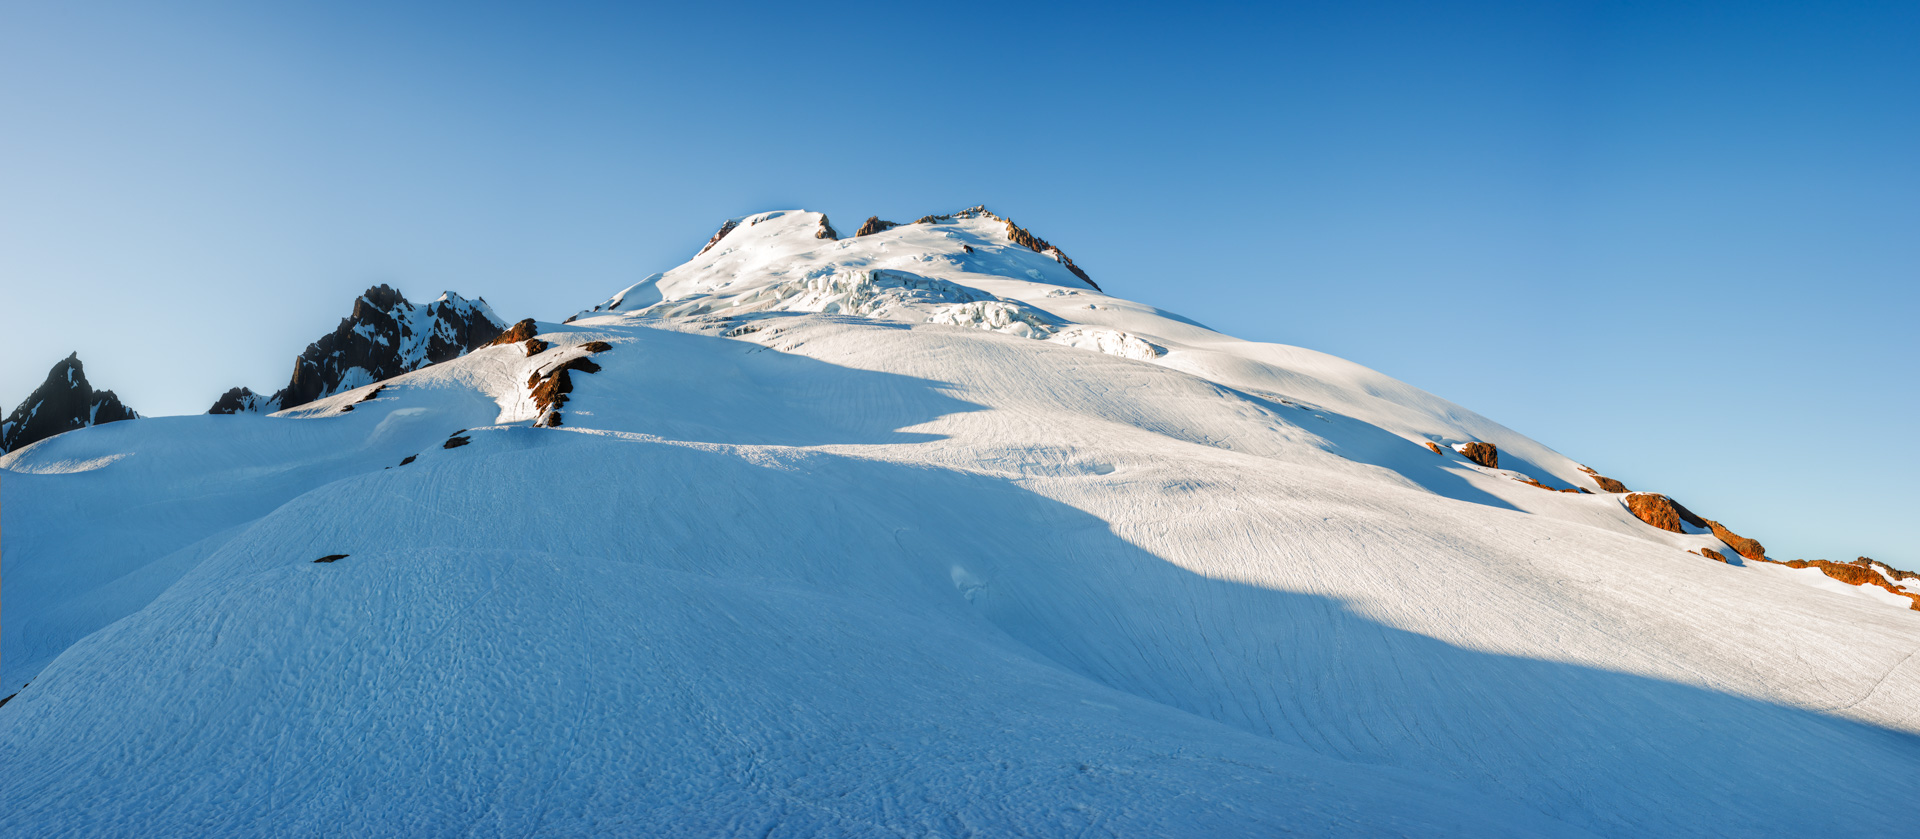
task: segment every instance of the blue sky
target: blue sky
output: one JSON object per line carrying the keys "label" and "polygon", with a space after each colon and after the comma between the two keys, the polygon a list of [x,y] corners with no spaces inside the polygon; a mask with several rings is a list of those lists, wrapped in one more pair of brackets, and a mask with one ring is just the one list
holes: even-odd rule
{"label": "blue sky", "polygon": [[1912,433],[1920,402],[1920,46],[1920,7],[1912,3],[1120,4],[638,4],[2,3],[0,14],[0,310],[9,336],[0,355],[0,400],[10,409],[67,353],[78,349],[92,378],[147,415],[203,411],[227,386],[282,387],[297,351],[334,325],[368,284],[390,282],[418,301],[448,289],[485,297],[506,317],[556,319],[690,256],[723,218],[779,207],[823,210],[846,227],[873,213],[896,221],[984,202],[1060,245],[1112,293],[1162,306],[1241,337],[1303,345],[1351,358],[1469,406],[1638,488],[1665,492],[1792,557],[1874,557],[1920,567],[1920,518],[1907,483],[1920,469]]}

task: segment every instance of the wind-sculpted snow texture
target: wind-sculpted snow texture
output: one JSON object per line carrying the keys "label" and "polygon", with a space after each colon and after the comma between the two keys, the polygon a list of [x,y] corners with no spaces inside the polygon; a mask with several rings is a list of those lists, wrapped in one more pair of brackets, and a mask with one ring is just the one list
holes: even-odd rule
{"label": "wind-sculpted snow texture", "polygon": [[[1299,348],[1243,342],[1092,288],[985,216],[914,223],[839,241],[820,238],[818,213],[747,216],[698,257],[562,324],[537,323],[539,351],[507,343],[277,414],[148,419],[69,433],[2,458],[8,596],[0,685],[27,687],[0,711],[0,811],[13,835],[1703,836],[1906,836],[1920,782],[1920,619],[1894,594],[1848,586],[1812,568],[1714,561],[1687,552],[1721,545],[1711,533],[1650,528],[1615,494],[1542,491],[1599,487],[1577,463],[1469,411],[1357,365]],[[572,377],[560,428],[537,427],[536,374],[590,353],[595,372]],[[1455,453],[1469,441],[1498,447],[1497,470]]]}

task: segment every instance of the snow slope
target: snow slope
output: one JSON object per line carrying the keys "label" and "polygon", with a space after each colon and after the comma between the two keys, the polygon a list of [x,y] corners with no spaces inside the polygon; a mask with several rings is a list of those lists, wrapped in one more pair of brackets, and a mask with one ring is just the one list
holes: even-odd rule
{"label": "snow slope", "polygon": [[[539,334],[548,347],[496,346],[276,415],[159,418],[68,433],[0,458],[6,597],[0,685],[32,684],[0,710],[0,811],[18,835],[1389,835],[1905,835],[1911,822],[1894,803],[1920,792],[1920,614],[1829,586],[1817,571],[1715,563],[1685,552],[1719,542],[1645,526],[1614,495],[1535,488],[1598,488],[1575,462],[1467,410],[1349,362],[1297,348],[1241,342],[1164,312],[1099,293],[1054,259],[1014,244],[996,219],[963,216],[840,241],[818,238],[822,216],[798,211],[745,217],[701,255]],[[573,373],[559,428],[539,428],[528,378],[578,356],[599,370]],[[1468,440],[1498,444],[1499,471],[1450,453]]]}

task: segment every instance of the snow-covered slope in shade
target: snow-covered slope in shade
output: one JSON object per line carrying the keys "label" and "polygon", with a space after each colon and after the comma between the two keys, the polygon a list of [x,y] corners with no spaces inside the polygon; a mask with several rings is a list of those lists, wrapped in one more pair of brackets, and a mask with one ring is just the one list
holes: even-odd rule
{"label": "snow-covered slope in shade", "polygon": [[44,382],[0,421],[0,453],[11,451],[70,430],[140,417],[137,413],[123,404],[112,390],[93,390],[77,354],[73,353],[53,366]]}
{"label": "snow-covered slope in shade", "polygon": [[312,343],[297,357],[289,385],[266,398],[243,386],[230,389],[209,409],[209,414],[266,413],[294,407],[459,356],[492,340],[507,326],[483,299],[468,300],[449,290],[429,304],[411,304],[400,292],[384,284],[370,288],[355,300],[352,312],[329,334]]}
{"label": "snow-covered slope in shade", "polygon": [[[79,431],[2,458],[8,594],[2,684],[33,683],[0,710],[0,766],[0,808],[10,828],[33,834],[934,835],[1902,835],[1911,821],[1894,803],[1920,794],[1920,614],[1801,578],[1818,570],[1714,562],[1686,551],[1722,544],[1710,535],[1651,528],[1567,458],[1448,402],[1353,364],[1306,350],[1242,342],[1148,307],[1105,295],[984,216],[942,219],[834,241],[817,213],[747,216],[699,256],[561,325],[278,415],[165,418]],[[1499,469],[1467,459],[1452,445],[1497,443]],[[1873,796],[1835,795],[1835,785],[1864,779]]]}

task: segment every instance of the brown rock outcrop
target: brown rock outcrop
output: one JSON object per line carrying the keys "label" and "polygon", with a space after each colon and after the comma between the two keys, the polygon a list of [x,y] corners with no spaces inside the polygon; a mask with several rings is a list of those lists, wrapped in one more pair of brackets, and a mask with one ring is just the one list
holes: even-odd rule
{"label": "brown rock outcrop", "polygon": [[826,214],[822,214],[819,226],[815,234],[815,238],[827,240],[838,240],[838,234],[831,225]]}
{"label": "brown rock outcrop", "polygon": [[1428,441],[1424,445],[1435,454],[1444,454],[1444,450],[1434,442]]}
{"label": "brown rock outcrop", "polygon": [[1887,578],[1896,581],[1913,579],[1920,580],[1920,573],[1911,572],[1896,568],[1874,559],[1862,556],[1855,560],[1854,564],[1862,565],[1874,568]]}
{"label": "brown rock outcrop", "polygon": [[1706,558],[1712,559],[1724,563],[1728,561],[1724,555],[1710,548],[1702,548],[1699,553]]}
{"label": "brown rock outcrop", "polygon": [[[988,218],[1004,223],[1010,241],[1053,259],[1068,269],[1071,273],[1097,291],[1101,289],[1089,276],[1058,248],[1035,236],[1009,219],[996,215],[980,204],[951,214],[922,216],[913,224],[936,224],[959,219]],[[881,222],[875,217],[868,220],[869,225],[877,224],[887,225],[872,232],[876,232],[896,226],[888,222]],[[974,249],[969,245],[962,244],[963,251],[971,253]],[[868,228],[863,226],[862,232],[855,235],[864,235]]]}
{"label": "brown rock outcrop", "polygon": [[1910,609],[1920,612],[1920,595],[1899,589],[1874,569],[1854,563],[1840,563],[1821,559],[1812,561],[1797,559],[1779,563],[1792,568],[1817,568],[1830,578],[1855,586],[1871,585],[1896,595],[1907,598],[1910,602]]}
{"label": "brown rock outcrop", "polygon": [[1623,494],[1631,491],[1621,482],[1599,474],[1587,466],[1581,465],[1577,467],[1589,476],[1604,491],[1617,494]]}
{"label": "brown rock outcrop", "polygon": [[739,226],[739,220],[728,220],[710,239],[703,247],[696,256],[704,254]]}
{"label": "brown rock outcrop", "polygon": [[1010,219],[1002,219],[1006,226],[1008,238],[1014,243],[1050,257],[1065,267],[1078,278],[1099,292],[1099,287],[1084,270],[1079,267],[1058,248],[1039,238],[1026,229],[1018,226]]}
{"label": "brown rock outcrop", "polygon": [[1676,509],[1676,505],[1667,496],[1651,493],[1629,493],[1626,498],[1626,504],[1630,512],[1644,522],[1657,528],[1677,533],[1685,532],[1681,524],[1682,519]]}
{"label": "brown rock outcrop", "polygon": [[608,351],[613,348],[608,342],[596,340],[587,342],[580,347],[588,353],[596,354]]}
{"label": "brown rock outcrop", "polygon": [[544,370],[537,371],[529,377],[528,384],[534,403],[544,416],[535,424],[553,428],[559,425],[557,409],[568,401],[568,394],[572,391],[571,370],[589,374],[599,372],[602,368],[584,356],[576,356]]}
{"label": "brown rock outcrop", "polygon": [[498,346],[525,342],[533,339],[538,330],[534,320],[529,318],[517,322],[484,346]]}
{"label": "brown rock outcrop", "polygon": [[1765,558],[1765,547],[1756,540],[1743,537],[1729,530],[1716,521],[1708,520],[1707,525],[1715,536],[1745,558],[1757,560]]}
{"label": "brown rock outcrop", "polygon": [[1498,450],[1495,445],[1482,442],[1469,442],[1456,447],[1457,451],[1469,460],[1483,466],[1490,468],[1499,468]]}
{"label": "brown rock outcrop", "polygon": [[871,216],[857,231],[855,237],[864,236],[886,231],[898,226],[896,223],[881,220],[876,216]]}
{"label": "brown rock outcrop", "polygon": [[1836,563],[1826,560],[1807,561],[1803,560],[1792,560],[1784,563],[1790,567],[1799,568],[1816,567],[1831,578],[1856,586],[1885,581],[1875,571],[1847,563]]}
{"label": "brown rock outcrop", "polygon": [[537,338],[529,338],[524,342],[525,356],[531,357],[545,351],[551,346],[548,342]]}

